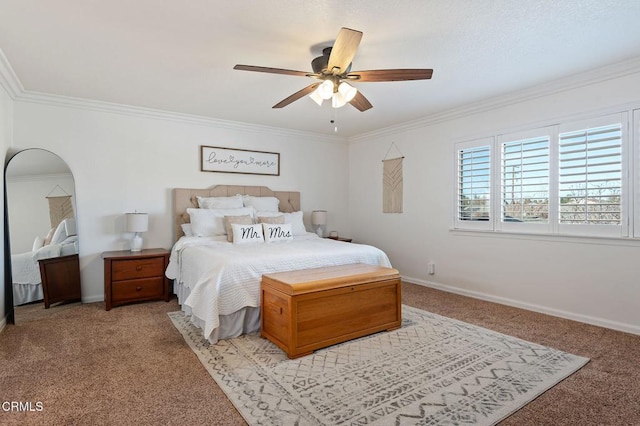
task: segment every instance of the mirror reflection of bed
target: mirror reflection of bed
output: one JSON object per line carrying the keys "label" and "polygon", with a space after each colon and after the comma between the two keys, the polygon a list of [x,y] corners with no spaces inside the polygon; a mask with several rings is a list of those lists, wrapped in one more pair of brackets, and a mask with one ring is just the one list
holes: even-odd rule
{"label": "mirror reflection of bed", "polygon": [[78,256],[78,239],[75,214],[76,205],[73,174],[67,164],[54,153],[39,149],[28,149],[15,154],[9,161],[5,170],[5,181],[7,198],[6,209],[8,228],[6,234],[10,247],[11,280],[14,311],[14,321],[18,323],[45,317],[58,312],[80,301],[80,280]]}

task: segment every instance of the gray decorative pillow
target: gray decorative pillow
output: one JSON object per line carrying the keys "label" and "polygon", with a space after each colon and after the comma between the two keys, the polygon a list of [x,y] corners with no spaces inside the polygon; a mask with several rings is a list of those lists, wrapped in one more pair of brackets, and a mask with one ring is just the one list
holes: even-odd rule
{"label": "gray decorative pillow", "polygon": [[233,231],[232,224],[236,224],[249,225],[253,224],[253,218],[249,215],[244,215],[240,216],[224,216],[224,220],[225,228],[227,232],[227,242],[233,242]]}

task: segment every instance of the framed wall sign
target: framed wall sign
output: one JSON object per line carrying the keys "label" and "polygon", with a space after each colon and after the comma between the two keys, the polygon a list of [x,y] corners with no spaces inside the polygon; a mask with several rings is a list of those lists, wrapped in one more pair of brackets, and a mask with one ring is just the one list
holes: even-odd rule
{"label": "framed wall sign", "polygon": [[221,147],[201,146],[201,171],[206,172],[215,172],[268,175],[280,176],[280,153],[247,150],[226,148]]}

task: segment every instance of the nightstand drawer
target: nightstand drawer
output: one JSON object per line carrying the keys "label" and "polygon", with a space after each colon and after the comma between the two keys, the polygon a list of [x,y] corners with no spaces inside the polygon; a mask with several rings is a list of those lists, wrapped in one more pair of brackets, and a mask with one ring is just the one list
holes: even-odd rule
{"label": "nightstand drawer", "polygon": [[112,280],[117,281],[141,278],[145,278],[163,276],[164,272],[164,257],[156,257],[154,258],[123,260],[117,260],[112,262]]}
{"label": "nightstand drawer", "polygon": [[118,303],[130,301],[140,301],[148,299],[157,299],[163,297],[163,292],[164,278],[160,277],[153,278],[148,278],[117,282],[114,282],[112,288],[112,303]]}

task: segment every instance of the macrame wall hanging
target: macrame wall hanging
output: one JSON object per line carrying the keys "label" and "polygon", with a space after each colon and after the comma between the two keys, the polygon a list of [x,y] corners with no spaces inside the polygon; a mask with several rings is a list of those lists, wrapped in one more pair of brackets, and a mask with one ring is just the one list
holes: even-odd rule
{"label": "macrame wall hanging", "polygon": [[[49,193],[46,197],[49,203],[49,208],[51,227],[56,227],[63,220],[67,218],[73,218],[74,216],[73,205],[71,199],[72,196],[67,194],[59,185],[56,185]],[[51,196],[58,188],[61,191],[66,195],[56,196]]]}
{"label": "macrame wall hanging", "polygon": [[[395,143],[393,141],[383,160],[383,213],[403,213],[403,161],[404,157]],[[390,151],[394,146],[401,156],[393,158],[388,158]]]}

